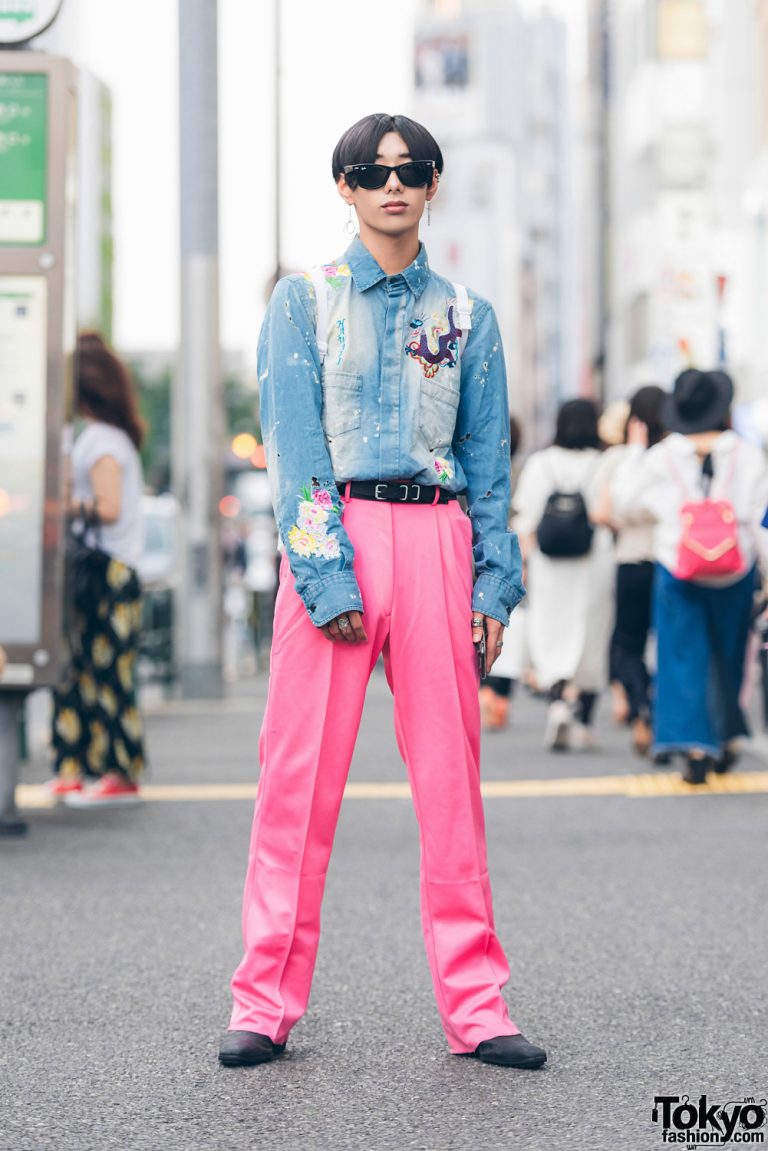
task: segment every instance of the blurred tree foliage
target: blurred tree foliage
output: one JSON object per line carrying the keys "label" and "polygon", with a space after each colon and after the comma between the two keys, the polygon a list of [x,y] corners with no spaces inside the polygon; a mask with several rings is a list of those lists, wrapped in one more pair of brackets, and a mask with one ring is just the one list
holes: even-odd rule
{"label": "blurred tree foliage", "polygon": [[[171,409],[172,367],[169,363],[152,367],[140,359],[128,362],[138,393],[140,413],[147,426],[147,433],[142,450],[142,459],[146,485],[151,491],[160,493],[171,489]],[[226,443],[239,432],[251,432],[261,442],[257,394],[240,373],[230,371],[225,374],[223,385],[225,409],[225,429]]]}
{"label": "blurred tree foliage", "polygon": [[134,362],[131,366],[138,393],[140,413],[148,428],[141,454],[146,485],[150,490],[158,493],[169,490],[171,485],[171,418],[170,414],[171,372],[170,367],[162,368],[158,374],[150,374]]}

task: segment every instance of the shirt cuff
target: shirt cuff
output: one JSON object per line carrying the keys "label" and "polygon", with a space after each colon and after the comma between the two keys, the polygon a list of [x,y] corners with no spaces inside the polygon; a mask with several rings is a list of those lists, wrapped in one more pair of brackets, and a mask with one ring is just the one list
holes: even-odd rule
{"label": "shirt cuff", "polygon": [[525,589],[520,585],[516,586],[508,581],[494,576],[484,572],[478,577],[473,589],[472,604],[472,610],[491,617],[507,626],[509,622],[510,613],[525,596]]}
{"label": "shirt cuff", "polygon": [[340,614],[351,611],[363,612],[362,596],[353,571],[349,570],[332,575],[315,582],[302,592],[302,598],[312,623],[317,627],[321,627]]}

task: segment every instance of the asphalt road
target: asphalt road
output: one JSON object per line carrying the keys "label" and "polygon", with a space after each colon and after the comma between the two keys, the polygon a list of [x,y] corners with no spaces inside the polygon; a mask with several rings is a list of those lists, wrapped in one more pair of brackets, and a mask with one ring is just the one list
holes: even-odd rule
{"label": "asphalt road", "polygon": [[[172,790],[129,812],[31,810],[27,839],[0,841],[0,1148],[4,1151],[297,1151],[321,1149],[453,1151],[608,1151],[663,1148],[662,1129],[650,1118],[656,1095],[684,1095],[720,1104],[768,1092],[766,977],[768,954],[765,902],[768,849],[766,776],[756,774],[742,793],[559,795],[547,781],[626,777],[651,770],[625,750],[626,736],[600,714],[601,751],[560,757],[541,750],[544,703],[522,694],[508,732],[485,736],[485,779],[533,782],[528,795],[488,797],[486,809],[497,927],[513,966],[507,996],[513,1016],[529,1038],[548,1047],[549,1063],[540,1073],[508,1071],[449,1055],[436,1013],[419,930],[417,826],[407,798],[350,796],[343,807],[324,905],[323,933],[309,1014],[294,1030],[284,1059],[256,1069],[220,1069],[215,1051],[229,1014],[228,979],[240,956],[239,908],[252,806],[250,799],[181,799]],[[252,681],[221,704],[168,703],[147,717],[153,785],[254,783],[264,678]],[[391,705],[382,675],[373,678],[351,781],[392,783],[406,779],[391,735]],[[33,734],[33,762],[24,770],[22,799],[46,776],[43,752]],[[765,773],[766,763],[747,755],[740,768]]]}

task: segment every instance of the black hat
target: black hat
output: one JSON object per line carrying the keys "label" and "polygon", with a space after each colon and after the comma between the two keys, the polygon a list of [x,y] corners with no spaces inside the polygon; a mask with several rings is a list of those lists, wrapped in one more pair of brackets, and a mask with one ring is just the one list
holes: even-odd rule
{"label": "black hat", "polygon": [[721,429],[725,424],[734,394],[733,382],[727,373],[719,370],[706,371],[690,368],[680,373],[674,383],[672,395],[666,395],[662,408],[662,420],[667,431],[691,434]]}

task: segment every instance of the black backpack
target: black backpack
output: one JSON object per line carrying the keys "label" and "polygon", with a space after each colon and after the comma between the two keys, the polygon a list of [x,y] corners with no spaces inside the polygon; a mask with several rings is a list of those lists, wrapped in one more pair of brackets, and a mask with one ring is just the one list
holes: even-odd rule
{"label": "black backpack", "polygon": [[568,493],[554,490],[548,498],[542,517],[536,530],[537,541],[541,553],[552,558],[574,558],[586,555],[590,551],[594,529],[589,519],[585,502],[581,492]]}
{"label": "black backpack", "polygon": [[580,491],[566,492],[555,488],[548,498],[540,521],[536,530],[536,535],[540,552],[551,558],[577,558],[588,554],[591,549],[594,529],[590,521],[585,500]]}

